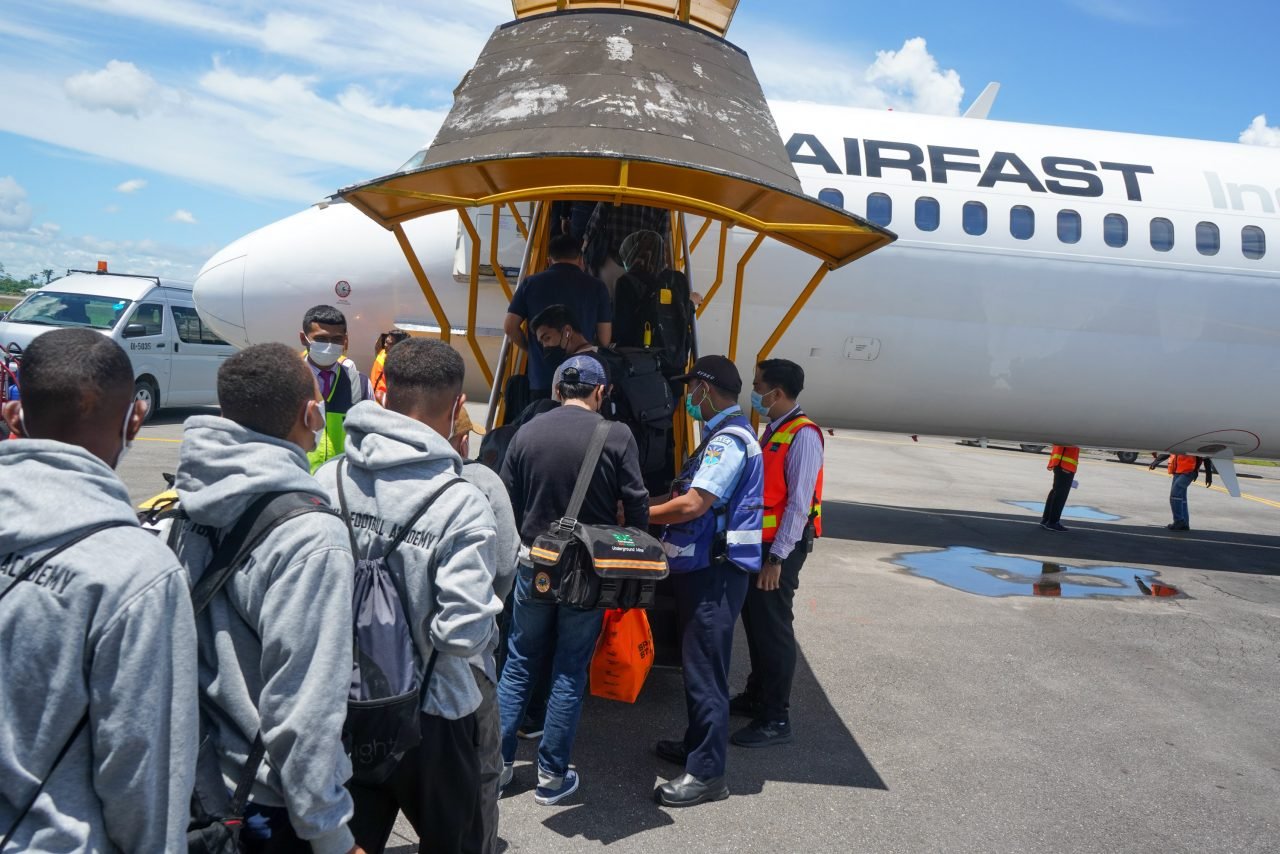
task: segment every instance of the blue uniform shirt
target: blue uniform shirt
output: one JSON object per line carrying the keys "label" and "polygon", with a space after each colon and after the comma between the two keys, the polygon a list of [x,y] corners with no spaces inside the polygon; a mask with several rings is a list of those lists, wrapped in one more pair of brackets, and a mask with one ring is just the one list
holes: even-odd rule
{"label": "blue uniform shirt", "polygon": [[[728,499],[732,496],[743,473],[746,457],[746,450],[739,440],[726,432],[715,437],[705,448],[700,465],[689,488],[699,488],[716,496],[712,506],[713,510],[725,509]],[[713,417],[704,428],[708,433],[713,432],[729,416],[742,414],[739,406],[735,405]],[[726,530],[728,513],[721,513],[716,515],[717,531]]]}

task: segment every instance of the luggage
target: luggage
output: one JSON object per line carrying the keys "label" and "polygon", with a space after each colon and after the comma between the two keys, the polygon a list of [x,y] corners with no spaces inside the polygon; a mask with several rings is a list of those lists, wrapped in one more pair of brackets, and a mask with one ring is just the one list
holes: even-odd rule
{"label": "luggage", "polygon": [[618,279],[616,289],[613,337],[615,345],[626,348],[642,348],[656,353],[661,361],[663,374],[669,378],[683,373],[687,365],[693,338],[692,328],[694,313],[687,276],[677,271],[667,268],[655,278],[638,271],[628,272]]}
{"label": "luggage", "polygon": [[593,696],[629,703],[635,702],[652,667],[654,659],[653,637],[646,612],[642,610],[617,610],[606,611],[599,640],[590,667],[590,691]]}
{"label": "luggage", "polygon": [[[436,500],[455,485],[466,481],[455,477],[433,493],[402,528],[385,552],[377,557],[362,556],[356,542],[346,498],[344,484],[347,461],[345,456],[339,464],[337,478],[340,512],[347,527],[356,564],[353,597],[354,660],[344,738],[350,749],[354,783],[377,785],[387,780],[405,753],[421,742],[420,712],[437,660],[438,650],[433,649],[424,667],[420,667],[420,657],[411,632],[412,623],[405,604],[407,597],[388,560]],[[431,587],[435,591],[435,560],[427,566]]]}
{"label": "luggage", "polygon": [[605,420],[596,427],[579,471],[574,490],[564,516],[552,524],[548,532],[536,538],[530,549],[530,559],[535,571],[533,597],[583,609],[604,608],[644,608],[652,604],[655,583],[668,575],[667,561],[661,543],[645,531],[631,527],[581,524],[576,520],[613,423]]}

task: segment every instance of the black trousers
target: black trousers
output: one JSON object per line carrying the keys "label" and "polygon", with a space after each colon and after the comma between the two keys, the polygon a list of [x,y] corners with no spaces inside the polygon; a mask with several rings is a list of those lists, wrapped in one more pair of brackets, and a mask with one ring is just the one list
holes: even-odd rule
{"label": "black trousers", "polygon": [[[752,577],[742,612],[742,620],[748,644],[751,668],[744,693],[761,707],[757,719],[763,721],[789,721],[789,701],[797,660],[793,607],[801,570],[808,555],[799,543],[782,563],[779,588],[770,592],[758,589],[756,577]],[[764,556],[768,554],[769,544],[764,545]]]}
{"label": "black trousers", "polygon": [[1059,523],[1069,495],[1074,478],[1074,473],[1067,471],[1061,466],[1053,470],[1054,474],[1053,486],[1046,500],[1042,522],[1053,524]]}
{"label": "black trousers", "polygon": [[475,713],[454,721],[424,713],[421,719],[423,743],[404,756],[389,780],[378,786],[348,785],[354,801],[354,816],[349,825],[358,845],[370,854],[383,854],[398,814],[402,810],[418,835],[421,851],[445,854],[481,854],[484,843],[484,830],[480,806],[480,784],[479,731]]}
{"label": "black trousers", "polygon": [[729,703],[728,678],[735,625],[746,595],[746,589],[753,576],[728,561],[700,570],[671,575],[680,629],[688,723],[683,743],[688,751],[686,772],[704,780],[725,775],[729,730]]}

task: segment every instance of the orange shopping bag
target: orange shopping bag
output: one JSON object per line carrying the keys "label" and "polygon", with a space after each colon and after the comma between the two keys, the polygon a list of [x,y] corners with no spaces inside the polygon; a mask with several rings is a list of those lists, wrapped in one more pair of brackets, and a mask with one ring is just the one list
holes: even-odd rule
{"label": "orange shopping bag", "polygon": [[590,692],[595,696],[634,704],[653,664],[653,638],[646,612],[641,609],[614,609],[605,611],[601,633],[590,669]]}

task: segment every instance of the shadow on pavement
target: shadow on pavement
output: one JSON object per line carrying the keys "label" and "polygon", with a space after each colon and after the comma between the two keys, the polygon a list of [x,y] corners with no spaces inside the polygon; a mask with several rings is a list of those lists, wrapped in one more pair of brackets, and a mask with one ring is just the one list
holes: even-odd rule
{"label": "shadow on pavement", "polygon": [[944,549],[962,545],[998,553],[1052,556],[1067,561],[1155,565],[1212,571],[1273,575],[1280,574],[1280,537],[1244,533],[1209,531],[1170,532],[1160,527],[1074,522],[1067,533],[1058,534],[1042,530],[1035,516],[939,509],[924,509],[851,502],[823,501],[824,537],[914,547]]}
{"label": "shadow on pavement", "polygon": [[[681,774],[683,769],[655,757],[651,748],[658,739],[681,737],[686,723],[683,681],[679,670],[655,668],[635,706],[592,698],[586,704],[572,759],[583,780],[577,805],[549,816],[541,823],[550,830],[566,838],[578,837],[607,845],[674,823],[671,812],[652,801],[654,785]],[[888,790],[885,784],[830,701],[800,649],[792,699],[795,741],[790,745],[758,750],[730,747],[727,775],[733,798],[759,794],[768,783],[793,783]],[[513,793],[525,792],[533,786],[534,766],[525,763],[535,758],[536,745],[524,741],[518,754]],[[730,686],[741,687],[749,665],[745,641],[739,630],[734,652],[734,676]],[[746,719],[733,718],[731,729],[746,725]],[[692,811],[715,811],[715,805],[703,805]]]}

